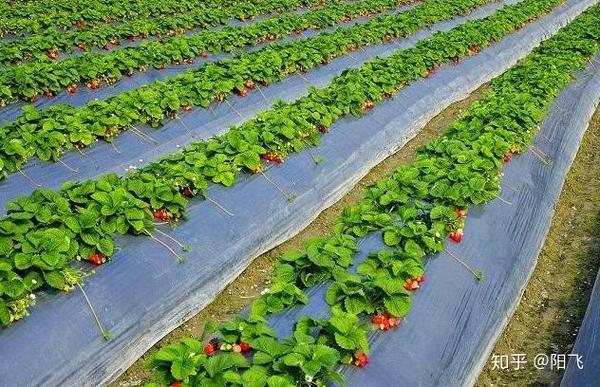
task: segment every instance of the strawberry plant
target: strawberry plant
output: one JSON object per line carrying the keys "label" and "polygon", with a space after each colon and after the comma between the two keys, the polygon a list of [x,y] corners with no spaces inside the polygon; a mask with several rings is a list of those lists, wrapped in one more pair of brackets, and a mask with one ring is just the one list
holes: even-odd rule
{"label": "strawberry plant", "polygon": [[[323,124],[322,115],[309,114],[316,105],[321,112],[327,106],[331,122],[351,112],[353,106],[362,106],[360,99],[345,100],[347,85],[370,91],[364,98],[377,104],[386,92],[372,73],[384,74],[399,86],[418,76],[419,58],[438,49],[443,42],[456,40],[455,36],[508,33],[523,20],[546,13],[557,0],[527,0],[497,12],[488,18],[470,22],[420,42],[416,48],[400,51],[386,59],[376,59],[359,69],[348,71],[336,78],[328,88],[311,90],[310,94],[291,104],[279,103],[271,110],[220,137],[192,144],[183,150],[120,178],[114,175],[77,183],[66,183],[59,192],[39,188],[29,197],[22,197],[7,205],[7,215],[0,219],[0,231],[5,243],[2,259],[9,263],[19,277],[24,278],[37,268],[51,271],[38,283],[69,291],[78,280],[65,271],[74,259],[90,260],[93,264],[107,260],[114,254],[114,234],[147,235],[182,261],[177,253],[153,236],[155,214],[173,223],[183,217],[185,205],[196,196],[204,197],[209,182],[232,185],[239,171],[253,169],[263,153],[286,155],[307,146],[298,137],[316,144],[321,135],[318,127]],[[304,253],[292,253],[286,257],[269,292],[253,307],[252,314],[256,318],[308,300],[301,289],[329,279],[334,269],[349,267],[356,244],[355,237],[383,228],[385,244],[401,251],[404,257],[417,258],[443,250],[443,236],[460,226],[464,220],[456,218],[455,208],[465,208],[494,198],[498,191],[498,180],[482,175],[483,171],[495,171],[502,165],[501,156],[512,148],[525,148],[527,139],[520,140],[511,134],[505,139],[491,133],[482,133],[467,145],[458,139],[434,141],[419,153],[414,163],[395,172],[394,179],[381,182],[369,191],[369,199],[351,211],[345,211],[342,219],[352,219],[347,223],[342,222],[335,228],[340,234],[311,242]],[[387,300],[389,305],[402,302],[396,289],[381,285],[376,300]],[[27,299],[24,291],[2,297],[4,304]],[[58,234],[69,240],[68,245],[45,242],[46,238],[54,240]],[[542,115],[528,103],[523,103],[529,110],[522,114]],[[37,120],[38,112],[30,109],[25,116]],[[52,261],[37,260],[35,256],[46,257],[46,248]],[[473,43],[465,38],[461,42],[465,48]],[[21,151],[22,146],[14,141],[15,152]],[[183,195],[186,187],[194,196]],[[496,133],[512,133],[505,128]],[[15,267],[15,256],[22,268]],[[103,101],[98,101],[94,106],[102,107]],[[357,227],[357,218],[365,224]],[[584,65],[581,61],[571,65]]]}
{"label": "strawberry plant", "polygon": [[[278,38],[290,34],[293,30],[319,29],[333,25],[343,18],[353,18],[391,9],[401,4],[407,0],[364,0],[358,3],[342,4],[334,4],[303,14],[295,14],[291,13],[269,18],[248,26],[225,27],[215,31],[206,31],[197,34],[145,42],[139,46],[125,48],[106,54],[95,52],[56,61],[27,63],[14,67],[6,67],[0,71],[0,90],[7,90],[0,97],[6,103],[18,98],[29,100],[42,93],[50,97],[66,88],[74,93],[73,85],[84,83],[91,89],[98,89],[101,84],[100,78],[109,85],[124,76],[131,76],[134,72],[147,66],[163,68],[165,63],[181,64],[193,62],[194,58],[205,54],[235,50],[245,46],[260,43],[266,37]],[[237,94],[242,96],[255,86],[253,80],[247,80]],[[58,57],[58,51],[52,49],[51,56],[54,60]],[[169,106],[174,112],[179,109]]]}
{"label": "strawberry plant", "polygon": [[[424,255],[442,251],[444,233],[463,221],[468,207],[489,200],[487,195],[473,195],[486,187],[476,182],[463,186],[456,196],[450,183],[446,190],[433,189],[441,181],[468,181],[475,178],[498,183],[504,153],[511,149],[521,149],[529,144],[552,99],[573,77],[573,72],[583,67],[600,48],[597,19],[600,14],[600,6],[595,5],[552,38],[542,44],[516,66],[492,82],[490,90],[449,127],[445,135],[418,150],[415,162],[402,166],[370,187],[360,205],[342,216],[336,228],[337,232],[353,232],[357,213],[361,211],[372,216],[376,212],[392,214],[399,231],[387,238],[386,244],[392,246],[372,254],[358,267],[356,276],[335,268],[334,280],[326,296],[333,315],[327,319],[302,318],[297,321],[293,337],[283,339],[282,343],[317,343],[337,351],[341,363],[351,364],[361,368],[368,365],[368,347],[366,336],[369,326],[360,322],[366,311],[377,310],[371,321],[379,330],[399,323],[391,316],[406,314],[411,290],[402,290],[404,283],[424,284],[422,261]],[[290,365],[306,364],[307,355],[286,354],[286,347],[270,337],[265,340],[256,339],[261,355],[252,359],[252,364],[239,368],[232,380],[249,382],[251,375],[259,377],[257,385],[268,385],[268,378],[277,376],[286,386],[313,380],[308,372],[299,373],[293,368],[280,368],[276,360],[282,354]],[[425,238],[419,227],[404,227],[419,218],[436,239]],[[161,374],[168,383],[174,379],[167,369]],[[343,312],[342,308],[351,309],[358,305],[357,313]],[[384,233],[393,230],[388,224],[380,228]],[[276,266],[283,267],[290,264],[283,260]],[[498,192],[488,186],[490,195]],[[401,297],[393,302],[384,300]],[[276,270],[275,279],[281,275]],[[252,374],[242,379],[252,369]],[[301,348],[296,345],[295,353]]]}
{"label": "strawberry plant", "polygon": [[[487,0],[463,0],[459,2],[447,0],[440,2],[436,0],[406,12],[378,17],[367,23],[301,40],[268,46],[257,52],[241,53],[233,59],[208,64],[162,81],[120,94],[103,101],[92,101],[79,108],[63,105],[55,105],[45,111],[37,111],[30,108],[13,123],[0,127],[0,132],[4,137],[0,144],[0,160],[5,165],[0,170],[15,171],[35,153],[37,148],[28,143],[22,144],[23,139],[35,138],[40,143],[56,145],[56,149],[44,152],[44,156],[56,159],[63,150],[88,145],[79,139],[80,132],[110,141],[119,131],[126,130],[141,121],[155,127],[167,119],[176,117],[181,106],[194,105],[208,107],[214,101],[221,101],[239,89],[243,89],[249,80],[265,84],[282,79],[293,73],[317,66],[324,56],[333,57],[346,54],[348,45],[355,44],[363,46],[380,41],[387,35],[403,36],[438,21],[448,19],[458,14],[465,14]],[[287,134],[287,138],[281,140],[279,147],[291,143],[297,150],[303,146],[302,141],[313,140],[318,137],[313,130],[307,130],[301,139],[292,139],[294,130],[289,119],[283,121],[285,128],[280,131]],[[364,95],[349,95],[345,88],[340,88],[336,98],[337,104],[344,104],[346,98],[353,103],[340,112],[362,113],[360,100]],[[318,121],[319,126],[327,125],[340,114],[330,109],[326,114],[307,114],[307,121]],[[12,146],[11,140],[18,139],[23,151],[17,155],[3,151],[4,146]],[[307,105],[317,106],[321,101],[306,101]],[[276,146],[271,153],[284,155]],[[165,103],[166,95],[177,104]],[[71,140],[57,144],[55,138]],[[34,87],[27,89],[29,94],[35,94]],[[229,174],[224,174],[224,181],[230,181]],[[368,100],[382,99],[374,96]],[[52,137],[53,141],[45,137]]]}
{"label": "strawberry plant", "polygon": [[[3,20],[0,26],[1,35],[10,34],[22,35],[26,33],[37,33],[57,29],[68,30],[74,28],[81,30],[88,30],[116,22],[136,21],[142,19],[160,18],[165,16],[176,17],[186,13],[196,11],[199,5],[220,9],[238,6],[235,14],[242,18],[255,16],[253,12],[243,13],[246,7],[241,7],[244,3],[238,0],[211,0],[200,2],[196,0],[184,0],[180,1],[168,0],[153,0],[142,2],[134,1],[114,2],[116,1],[100,2],[89,0],[75,2],[55,1],[50,3],[40,2],[23,3],[12,6],[0,5],[0,14]],[[276,2],[271,5],[273,10],[282,10],[286,6],[280,2]]]}
{"label": "strawberry plant", "polygon": [[[74,50],[89,51],[95,48],[101,48],[109,49],[113,46],[118,46],[122,40],[134,41],[138,39],[145,39],[152,35],[156,37],[180,35],[192,29],[206,29],[212,26],[224,25],[233,18],[244,19],[251,19],[262,14],[270,14],[279,9],[279,13],[299,8],[320,6],[324,4],[339,2],[339,0],[260,0],[252,2],[230,1],[229,5],[222,7],[210,7],[205,1],[203,7],[195,7],[183,13],[165,14],[150,19],[143,17],[120,24],[103,24],[79,30],[58,31],[51,28],[17,39],[4,42],[0,45],[0,62],[6,64],[14,64],[33,61],[51,61],[45,55],[48,51],[70,52]],[[6,19],[4,25],[0,24],[0,31],[4,33],[20,34],[21,28],[29,26],[37,29],[39,25],[28,20],[24,21],[16,19],[11,21]],[[19,24],[16,29],[11,26]]]}

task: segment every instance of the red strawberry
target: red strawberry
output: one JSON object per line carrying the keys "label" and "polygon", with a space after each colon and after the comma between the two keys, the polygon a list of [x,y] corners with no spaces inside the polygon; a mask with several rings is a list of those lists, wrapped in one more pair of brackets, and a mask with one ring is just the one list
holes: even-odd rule
{"label": "red strawberry", "polygon": [[77,90],[77,86],[76,84],[72,84],[68,86],[66,90],[67,90],[68,93],[72,94],[76,92]]}
{"label": "red strawberry", "polygon": [[477,45],[470,45],[469,48],[468,48],[471,53],[477,53],[481,50],[480,49]]}
{"label": "red strawberry", "polygon": [[189,104],[185,104],[182,106],[182,110],[186,112],[188,112],[192,110],[192,106]]}
{"label": "red strawberry", "polygon": [[208,356],[210,356],[215,353],[215,349],[212,343],[207,343],[203,348],[203,353]]}
{"label": "red strawberry", "polygon": [[249,352],[251,349],[251,347],[249,343],[245,342],[240,342],[239,345],[241,349],[241,352],[244,353]]}
{"label": "red strawberry", "polygon": [[174,382],[169,386],[172,387],[182,387],[182,382],[180,381],[176,381]]}
{"label": "red strawberry", "polygon": [[454,242],[456,243],[460,243],[462,240],[463,234],[463,230],[461,229],[457,229],[459,230],[454,231],[449,234],[450,239]]}
{"label": "red strawberry", "polygon": [[270,161],[277,164],[283,163],[283,159],[281,156],[281,155],[274,153],[267,153],[260,155],[260,157],[265,160]]}
{"label": "red strawberry", "polygon": [[240,97],[244,97],[246,96],[248,91],[247,90],[246,88],[241,89],[243,90],[239,90],[236,92]]}
{"label": "red strawberry", "polygon": [[247,80],[245,83],[245,87],[248,89],[253,89],[255,86],[254,82],[251,80]]}
{"label": "red strawberry", "polygon": [[373,109],[374,105],[372,101],[368,100],[363,103],[363,110],[365,111]]}
{"label": "red strawberry", "polygon": [[48,89],[44,89],[43,92],[44,96],[48,97],[52,97],[53,95],[52,91]]}
{"label": "red strawberry", "polygon": [[76,27],[76,28],[80,29],[84,28],[85,24],[85,22],[81,19],[80,19],[75,23]]}
{"label": "red strawberry", "polygon": [[127,35],[127,40],[131,41],[131,42],[135,41],[136,37],[133,35],[129,35],[128,37]]}
{"label": "red strawberry", "polygon": [[170,218],[170,214],[164,209],[158,209],[153,212],[153,214],[156,219],[163,220],[167,220]]}
{"label": "red strawberry", "polygon": [[59,54],[57,50],[50,50],[47,55],[49,58],[53,59],[57,59],[59,56]]}
{"label": "red strawberry", "polygon": [[200,56],[204,58],[208,57],[209,55],[210,54],[206,51],[204,51],[200,53]]}
{"label": "red strawberry", "polygon": [[466,209],[456,208],[455,209],[455,214],[457,218],[464,218],[462,217],[466,216],[467,211]]}
{"label": "red strawberry", "polygon": [[385,317],[381,315],[374,315],[371,320],[373,324],[379,325],[384,323],[385,319]]}
{"label": "red strawberry", "polygon": [[82,50],[85,50],[86,48],[86,43],[84,42],[79,42],[78,44],[78,48]]}
{"label": "red strawberry", "polygon": [[416,280],[408,279],[405,284],[404,287],[407,291],[413,291],[419,288],[419,285],[417,281]]}
{"label": "red strawberry", "polygon": [[460,61],[459,57],[457,56],[456,56],[451,59],[453,64],[454,65],[458,65]]}
{"label": "red strawberry", "polygon": [[183,195],[188,198],[193,196],[193,194],[192,190],[188,187],[184,187],[181,192],[182,192]]}
{"label": "red strawberry", "polygon": [[509,153],[508,153],[504,155],[502,160],[504,164],[508,163],[511,159],[511,157]]}
{"label": "red strawberry", "polygon": [[419,285],[425,282],[425,279],[424,275],[420,275],[420,276],[416,278],[416,282],[417,281]]}
{"label": "red strawberry", "polygon": [[365,353],[361,351],[357,351],[353,356],[354,360],[354,365],[358,366],[360,368],[364,368],[368,363],[368,357]]}
{"label": "red strawberry", "polygon": [[328,127],[324,125],[320,125],[319,128],[319,132],[323,134],[324,134],[328,133],[329,129]]}
{"label": "red strawberry", "polygon": [[94,253],[88,258],[89,262],[95,265],[100,265],[104,263],[104,260],[102,255],[98,253]]}
{"label": "red strawberry", "polygon": [[100,81],[96,80],[93,80],[89,82],[88,81],[87,86],[88,88],[94,90],[99,88],[100,86]]}

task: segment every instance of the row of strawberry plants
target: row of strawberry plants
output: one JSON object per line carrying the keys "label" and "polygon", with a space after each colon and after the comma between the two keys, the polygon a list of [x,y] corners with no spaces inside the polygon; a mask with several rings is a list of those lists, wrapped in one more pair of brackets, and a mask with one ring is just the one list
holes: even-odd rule
{"label": "row of strawberry plants", "polygon": [[[455,230],[456,224],[463,222],[467,207],[491,201],[498,195],[502,165],[507,162],[506,158],[528,147],[552,99],[572,80],[574,71],[581,69],[600,48],[600,6],[596,5],[539,47],[519,64],[494,81],[489,91],[450,126],[447,133],[418,150],[415,162],[401,167],[369,188],[363,200],[357,205],[346,209],[336,225],[336,232],[326,239],[310,242],[305,250],[285,254],[277,265],[270,291],[253,303],[250,316],[236,318],[223,324],[208,324],[204,335],[211,337],[206,343],[190,337],[164,347],[149,357],[147,363],[156,373],[155,383],[150,384],[231,386],[284,386],[345,384],[340,375],[331,370],[339,363],[365,367],[368,362],[367,333],[372,330],[389,330],[399,325],[410,308],[411,295],[424,281],[423,258],[443,251],[445,243],[440,236]],[[267,314],[281,310],[281,305],[289,306],[309,300],[301,289],[307,287],[303,279],[315,275],[332,281],[324,298],[331,308],[331,317],[323,319],[301,318],[295,323],[293,336],[280,340],[266,322]],[[335,241],[345,237],[352,248],[355,238],[374,230],[384,231],[384,241],[389,247],[372,254],[357,267],[357,274],[349,274],[346,269],[352,262],[351,248],[340,249]],[[315,245],[329,247],[317,251]]]}
{"label": "row of strawberry plants", "polygon": [[166,16],[150,19],[138,20],[118,25],[108,24],[96,28],[62,32],[51,30],[11,41],[0,42],[0,63],[9,64],[15,64],[31,61],[51,61],[56,59],[60,56],[60,52],[73,52],[76,48],[82,51],[89,51],[99,47],[109,50],[113,46],[118,47],[123,40],[133,41],[151,36],[161,37],[178,35],[193,29],[202,29],[225,24],[231,20],[236,18],[243,21],[265,14],[287,12],[295,9],[342,2],[342,0],[257,0],[253,2],[245,2],[229,7],[202,7],[182,15]]}
{"label": "row of strawberry plants", "polygon": [[194,35],[170,38],[158,41],[149,41],[137,47],[131,47],[105,54],[93,52],[59,61],[27,64],[11,67],[0,68],[0,105],[20,99],[32,100],[41,94],[52,96],[66,88],[71,92],[75,92],[78,84],[90,82],[90,86],[98,84],[100,79],[108,83],[113,83],[124,74],[130,76],[136,71],[149,67],[162,68],[167,64],[193,63],[195,58],[218,52],[231,52],[245,46],[270,41],[296,32],[298,34],[307,29],[321,29],[362,16],[367,16],[396,8],[411,0],[364,0],[356,3],[333,4],[304,14],[284,14],[247,26],[228,27],[214,31],[202,32]]}
{"label": "row of strawberry plants", "polygon": [[93,0],[71,2],[42,2],[24,3],[11,6],[0,6],[0,35],[31,33],[38,33],[47,29],[54,30],[58,28],[63,29],[90,27],[96,27],[107,23],[120,22],[171,15],[178,15],[188,12],[192,12],[199,7],[220,7],[239,4],[242,0],[210,0],[206,1],[198,0],[163,0],[107,2],[100,2]]}
{"label": "row of strawberry plants", "polygon": [[258,83],[265,85],[283,79],[291,74],[301,72],[328,63],[334,58],[368,45],[407,35],[434,23],[467,13],[488,0],[429,0],[423,5],[399,14],[378,16],[367,23],[322,33],[317,36],[301,40],[269,45],[256,52],[241,52],[233,58],[206,64],[173,77],[134,89],[104,100],[94,100],[78,108],[67,105],[56,105],[41,111],[29,106],[24,107],[24,113],[15,121],[0,128],[0,179],[8,172],[15,172],[34,155],[44,161],[57,160],[64,150],[88,146],[98,139],[111,140],[121,132],[140,122],[144,122],[156,127],[169,118],[175,118],[180,111],[189,111],[194,106],[208,107],[213,101],[222,101],[235,92],[243,96]]}
{"label": "row of strawberry plants", "polygon": [[[120,234],[145,235],[153,238],[154,218],[166,222],[175,222],[183,216],[185,206],[192,197],[205,198],[209,181],[231,187],[241,171],[260,173],[264,166],[260,158],[280,162],[290,152],[299,151],[308,145],[316,145],[331,123],[351,113],[359,115],[373,108],[375,104],[396,93],[409,82],[431,75],[441,64],[457,61],[476,52],[547,12],[562,0],[526,0],[515,5],[508,6],[486,18],[469,22],[419,42],[416,47],[400,51],[385,59],[377,58],[358,69],[350,70],[339,76],[325,89],[312,89],[308,95],[291,104],[280,103],[270,110],[219,137],[189,145],[181,151],[122,177],[110,174],[95,180],[67,183],[57,192],[47,189],[37,189],[29,196],[23,196],[7,204],[7,215],[0,220],[0,264],[3,268],[2,295],[0,306],[2,321],[8,323],[26,315],[28,305],[33,302],[27,297],[32,291],[48,285],[57,289],[70,290],[78,280],[77,272],[70,268],[72,261],[82,259],[97,264],[103,263],[114,254],[114,236]],[[471,187],[471,200],[477,204],[482,188],[478,182]]]}

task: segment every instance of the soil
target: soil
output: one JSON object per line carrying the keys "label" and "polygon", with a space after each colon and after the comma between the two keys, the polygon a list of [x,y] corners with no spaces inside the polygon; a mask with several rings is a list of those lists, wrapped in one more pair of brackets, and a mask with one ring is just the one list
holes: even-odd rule
{"label": "soil", "polygon": [[183,337],[200,337],[205,323],[209,321],[226,321],[241,311],[260,295],[261,291],[267,287],[274,265],[283,253],[290,250],[301,248],[306,241],[312,238],[326,234],[332,229],[343,208],[358,203],[363,197],[366,188],[401,165],[412,161],[417,148],[434,138],[441,136],[448,125],[459,117],[463,110],[480,97],[488,88],[487,83],[475,91],[467,98],[451,105],[434,118],[410,141],[396,153],[392,155],[372,169],[358,184],[335,204],[321,213],[318,217],[301,232],[291,239],[255,259],[242,274],[229,285],[210,305],[179,327],[167,335],[152,348],[127,371],[111,384],[112,387],[123,387],[138,386],[149,380],[153,374],[144,366],[145,359],[160,347],[178,340]]}
{"label": "soil", "polygon": [[[584,316],[600,263],[600,108],[595,112],[563,187],[550,230],[534,271],[518,308],[496,345],[484,370],[479,377],[477,386],[559,386],[564,370],[537,370],[531,363],[537,354],[567,354],[571,352],[580,326]],[[493,370],[493,354],[502,355],[525,354],[528,361],[521,370]]]}

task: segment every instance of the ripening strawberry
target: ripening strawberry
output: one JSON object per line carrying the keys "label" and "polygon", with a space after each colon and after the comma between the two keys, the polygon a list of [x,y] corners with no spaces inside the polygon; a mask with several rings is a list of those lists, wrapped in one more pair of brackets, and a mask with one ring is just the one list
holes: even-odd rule
{"label": "ripening strawberry", "polygon": [[235,353],[240,353],[242,352],[241,347],[239,344],[236,344],[232,346],[232,351]]}
{"label": "ripening strawberry", "polygon": [[245,87],[248,89],[253,89],[255,86],[254,82],[251,80],[247,80],[245,83]]}
{"label": "ripening strawberry", "polygon": [[455,208],[455,214],[457,218],[463,218],[467,213],[467,209]]}
{"label": "ripening strawberry", "polygon": [[51,59],[57,59],[59,56],[59,54],[57,50],[50,50],[47,55]]}
{"label": "ripening strawberry", "polygon": [[207,343],[203,348],[203,353],[208,356],[210,356],[214,354],[215,353],[215,349],[212,343]]}
{"label": "ripening strawberry", "polygon": [[389,324],[391,327],[395,327],[400,325],[400,320],[399,318],[391,317],[389,320]]}

